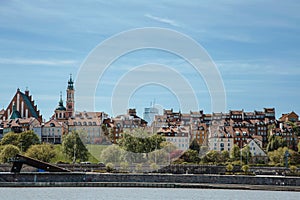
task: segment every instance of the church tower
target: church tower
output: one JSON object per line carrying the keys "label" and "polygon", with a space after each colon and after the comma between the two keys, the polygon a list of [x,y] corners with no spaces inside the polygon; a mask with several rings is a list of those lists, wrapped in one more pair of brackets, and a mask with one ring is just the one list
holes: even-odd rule
{"label": "church tower", "polygon": [[72,79],[72,74],[70,74],[70,78],[68,82],[67,92],[66,109],[66,118],[68,118],[74,116],[75,103],[74,98],[74,91],[75,93],[74,87],[74,83]]}
{"label": "church tower", "polygon": [[57,120],[64,120],[68,119],[66,117],[66,109],[63,104],[62,95],[61,93],[60,95],[60,99],[59,104],[55,110],[55,114],[54,118]]}

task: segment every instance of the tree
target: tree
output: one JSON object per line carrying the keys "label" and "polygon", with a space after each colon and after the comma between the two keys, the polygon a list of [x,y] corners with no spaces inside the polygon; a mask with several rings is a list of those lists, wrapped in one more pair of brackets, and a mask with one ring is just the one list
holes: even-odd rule
{"label": "tree", "polygon": [[66,135],[64,135],[62,145],[64,153],[65,153],[70,160],[73,160],[74,164],[77,160],[82,161],[86,161],[88,158],[88,151],[86,147],[82,141],[78,132],[76,131],[72,131],[72,132]]}
{"label": "tree", "polygon": [[252,155],[250,151],[250,147],[248,145],[246,146],[242,149],[242,159],[244,162],[244,163],[248,164],[248,162]]}
{"label": "tree", "polygon": [[27,150],[31,145],[40,144],[40,141],[38,135],[36,134],[32,131],[24,131],[26,132],[21,132],[23,133],[18,134],[18,145],[21,150],[21,151],[26,152]]}
{"label": "tree", "polygon": [[298,151],[300,154],[300,139],[297,146],[298,147]]}
{"label": "tree", "polygon": [[124,133],[122,138],[118,141],[118,143],[124,150],[129,151],[135,153],[148,153],[153,151],[157,149],[161,149],[162,147],[161,145],[163,141],[166,141],[164,137],[160,135],[151,135],[147,132],[142,129],[135,129],[131,132],[126,132]]}
{"label": "tree", "polygon": [[274,133],[272,136],[271,134],[268,138],[268,142],[267,149],[266,149],[268,152],[276,150],[281,147],[285,147],[286,145],[286,141],[284,141],[284,139],[280,136],[276,136]]}
{"label": "tree", "polygon": [[155,163],[160,163],[158,164],[163,165],[169,163],[169,160],[171,163],[171,156],[165,149],[162,149],[154,151],[148,154],[150,155],[148,157],[150,162]]}
{"label": "tree", "polygon": [[300,163],[300,154],[292,150],[287,148],[288,147],[280,147],[276,150],[271,152],[268,152],[268,156],[270,160],[271,164],[278,165],[279,165],[283,166],[285,162],[285,154],[288,149],[289,155],[290,155],[288,159],[289,159],[289,163],[293,165],[296,165]]}
{"label": "tree", "polygon": [[241,156],[240,149],[238,145],[234,145],[232,149],[231,150],[230,154],[230,158],[235,161],[236,161],[240,160]]}
{"label": "tree", "polygon": [[193,163],[197,163],[201,160],[200,159],[198,155],[198,152],[195,150],[188,149],[188,150],[184,152],[182,156],[180,158],[184,160],[186,162]]}
{"label": "tree", "polygon": [[39,144],[35,145],[32,145],[27,151],[25,155],[32,158],[46,162],[50,162],[56,155],[53,145],[47,144]]}
{"label": "tree", "polygon": [[196,150],[199,155],[200,150],[200,146],[197,141],[196,139],[197,138],[193,139],[192,143],[190,144],[189,149],[194,150]]}
{"label": "tree", "polygon": [[4,163],[8,162],[10,158],[14,158],[16,155],[20,153],[20,149],[18,147],[11,144],[8,144],[4,146],[0,154],[0,159],[2,163]]}
{"label": "tree", "polygon": [[105,163],[120,163],[120,162],[125,160],[123,160],[124,154],[124,150],[122,149],[117,145],[114,144],[107,147],[107,148],[102,151],[100,157],[101,157],[101,161]]}
{"label": "tree", "polygon": [[18,141],[18,137],[19,137],[17,133],[12,132],[8,132],[10,133],[5,134],[3,138],[1,140],[1,145],[6,145],[10,144],[16,146],[18,146],[19,142]]}
{"label": "tree", "polygon": [[224,163],[228,161],[229,161],[230,157],[230,153],[228,151],[224,150],[223,150],[220,155],[220,160],[219,158],[220,162]]}
{"label": "tree", "polygon": [[210,151],[206,153],[206,154],[203,158],[203,162],[206,163],[213,163],[215,164],[220,162],[220,154],[219,152],[214,150],[210,150]]}

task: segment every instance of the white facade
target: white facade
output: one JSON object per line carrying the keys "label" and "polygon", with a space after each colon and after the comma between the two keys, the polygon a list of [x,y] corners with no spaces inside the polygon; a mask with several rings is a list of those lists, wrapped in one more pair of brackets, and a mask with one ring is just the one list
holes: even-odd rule
{"label": "white facade", "polygon": [[234,142],[233,138],[228,138],[212,137],[214,138],[209,138],[209,149],[211,150],[220,151],[227,150],[225,151],[230,151],[233,146],[234,146]]}
{"label": "white facade", "polygon": [[247,147],[248,145],[252,156],[267,156],[266,151],[265,153],[259,145],[257,141],[254,140],[256,139],[252,139],[248,140],[248,142]]}

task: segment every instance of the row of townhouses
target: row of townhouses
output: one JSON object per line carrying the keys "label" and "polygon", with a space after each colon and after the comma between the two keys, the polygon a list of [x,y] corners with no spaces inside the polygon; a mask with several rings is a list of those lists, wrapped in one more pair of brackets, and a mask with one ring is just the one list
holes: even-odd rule
{"label": "row of townhouses", "polygon": [[74,130],[85,133],[86,137],[86,142],[92,144],[103,144],[116,143],[125,131],[129,131],[138,128],[142,128],[151,133],[165,136],[166,140],[173,143],[179,149],[184,150],[188,149],[191,141],[195,140],[201,145],[209,146],[209,149],[218,151],[229,150],[236,144],[242,149],[245,145],[249,145],[252,155],[263,156],[265,154],[264,150],[268,143],[268,135],[273,134],[280,136],[285,140],[289,148],[296,149],[299,138],[293,126],[300,126],[299,117],[295,112],[284,114],[277,120],[275,116],[275,108],[265,108],[260,111],[247,112],[243,110],[231,110],[227,113],[204,113],[203,110],[186,113],[176,112],[172,109],[168,110],[163,110],[163,114],[158,114],[158,110],[153,107],[145,109],[144,119],[138,116],[135,109],[128,109],[126,114],[110,117],[105,112],[81,112],[75,111],[75,103],[74,98],[75,94],[74,83],[72,76],[69,77],[66,93],[66,107],[64,104],[61,93],[58,105],[49,121],[43,121],[39,110],[28,90],[23,93],[18,89],[7,108],[0,111],[0,136],[10,132],[19,133],[28,130],[33,130],[40,138],[42,142],[57,144],[62,143],[62,136]]}

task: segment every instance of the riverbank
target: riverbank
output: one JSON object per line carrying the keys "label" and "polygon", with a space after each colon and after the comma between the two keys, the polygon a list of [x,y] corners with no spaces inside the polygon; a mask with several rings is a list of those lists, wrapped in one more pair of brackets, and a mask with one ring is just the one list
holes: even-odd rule
{"label": "riverbank", "polygon": [[300,191],[300,177],[273,176],[257,176],[235,175],[210,175],[178,174],[130,174],[96,173],[47,173],[49,172],[41,173],[33,172],[35,173],[0,173],[0,187],[143,187],[166,188],[199,188],[222,189],[274,190],[287,191]]}
{"label": "riverbank", "polygon": [[227,184],[210,184],[196,183],[192,184],[188,183],[156,183],[126,182],[9,182],[3,183],[5,182],[0,182],[0,187],[121,187],[125,188],[129,187],[150,188],[183,188],[206,189],[218,189],[241,190],[256,190],[279,191],[289,191],[300,192],[300,186],[285,186],[253,185],[249,185]]}

